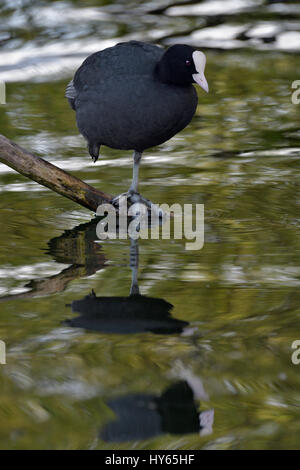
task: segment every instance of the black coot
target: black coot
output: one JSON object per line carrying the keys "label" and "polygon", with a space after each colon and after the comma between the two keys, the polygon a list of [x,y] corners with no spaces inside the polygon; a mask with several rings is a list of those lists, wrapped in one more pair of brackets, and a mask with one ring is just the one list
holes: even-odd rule
{"label": "black coot", "polygon": [[86,59],[76,72],[74,78],[67,87],[66,95],[72,108],[76,111],[77,127],[87,141],[90,155],[97,161],[101,144],[115,149],[134,150],[134,162],[133,179],[128,194],[138,193],[138,174],[139,164],[143,150],[163,143],[187,126],[196,111],[197,103],[197,93],[191,83],[197,83],[208,93],[208,86],[204,73],[206,59],[204,54],[187,45],[174,45],[165,51],[160,47],[136,41],[121,43],[91,55]]}

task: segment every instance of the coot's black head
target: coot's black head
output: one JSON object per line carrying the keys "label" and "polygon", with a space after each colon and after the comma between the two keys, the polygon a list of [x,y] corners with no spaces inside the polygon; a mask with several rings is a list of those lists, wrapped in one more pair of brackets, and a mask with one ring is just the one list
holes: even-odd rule
{"label": "coot's black head", "polygon": [[168,48],[157,65],[156,72],[159,80],[164,83],[168,83],[176,85],[188,85],[192,83],[197,83],[208,93],[208,85],[204,73],[206,58],[204,54],[200,51],[195,50],[193,47],[186,45],[178,44]]}

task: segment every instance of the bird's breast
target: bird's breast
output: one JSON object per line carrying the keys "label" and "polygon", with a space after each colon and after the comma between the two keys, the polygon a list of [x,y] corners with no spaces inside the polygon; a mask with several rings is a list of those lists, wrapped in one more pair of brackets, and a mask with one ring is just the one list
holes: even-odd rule
{"label": "bird's breast", "polygon": [[149,147],[163,143],[185,127],[191,121],[197,106],[197,95],[193,86],[176,86],[162,83],[148,76],[139,75],[115,76],[109,81],[101,81],[93,88],[84,89],[80,92],[76,103],[78,128],[86,136],[88,126],[93,138],[97,138],[99,142],[113,148],[143,150]]}

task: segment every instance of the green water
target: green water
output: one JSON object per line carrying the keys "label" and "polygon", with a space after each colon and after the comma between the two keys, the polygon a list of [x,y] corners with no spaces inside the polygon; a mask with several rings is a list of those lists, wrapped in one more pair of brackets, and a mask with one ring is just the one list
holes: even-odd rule
{"label": "green water", "polygon": [[[297,50],[281,50],[273,43],[260,47],[250,41],[243,47],[202,47],[208,57],[206,74],[210,87],[209,96],[199,91],[199,108],[191,124],[182,132],[160,147],[147,150],[142,161],[140,191],[155,203],[205,204],[205,245],[200,251],[185,251],[185,240],[141,240],[139,244],[139,287],[142,295],[166,301],[173,305],[170,317],[187,322],[187,331],[151,330],[127,333],[72,328],[66,321],[80,316],[69,305],[93,292],[99,297],[128,297],[131,285],[130,244],[127,240],[97,241],[92,214],[0,164],[0,339],[7,343],[6,365],[0,365],[0,449],[295,449],[300,447],[300,367],[291,363],[292,342],[300,338],[299,311],[300,257],[299,222],[299,169],[300,147],[299,106],[291,103],[291,83],[299,78],[299,54]],[[205,17],[208,27],[223,21],[240,25],[260,21],[300,23],[300,14],[267,10],[267,4],[226,18],[171,15],[162,9],[169,2],[152,2],[131,2],[132,14],[124,13],[123,2],[83,2],[87,9],[102,5],[107,19],[83,18],[81,26],[69,18],[65,23],[43,23],[32,2],[26,1],[19,11],[5,4],[0,12],[7,22],[0,29],[5,39],[0,45],[0,72],[7,73],[7,104],[0,107],[0,133],[105,192],[118,195],[130,186],[132,164],[131,153],[103,148],[101,159],[94,166],[76,129],[74,114],[63,97],[65,87],[75,67],[52,74],[34,77],[14,80],[14,73],[22,66],[5,66],[8,52],[18,50],[26,55],[26,46],[37,47],[60,43],[62,51],[72,41],[112,39],[136,34],[136,38],[165,44],[177,35],[191,37]],[[111,403],[121,402],[128,415],[139,407],[138,397],[161,397],[177,383],[192,377],[203,384],[203,398],[194,402],[198,411],[215,410],[210,434],[200,436],[198,432],[171,432],[169,427],[145,436],[142,423],[133,436],[105,440],[103,431],[118,419]],[[41,2],[41,6],[66,5],[77,9],[84,4],[74,2]],[[57,64],[68,59],[59,51]],[[9,27],[13,13],[18,20]]]}

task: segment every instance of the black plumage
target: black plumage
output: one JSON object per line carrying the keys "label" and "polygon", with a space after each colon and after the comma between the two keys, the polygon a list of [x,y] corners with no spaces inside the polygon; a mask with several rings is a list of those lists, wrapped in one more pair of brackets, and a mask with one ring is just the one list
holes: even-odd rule
{"label": "black plumage", "polygon": [[[105,145],[113,149],[135,150],[135,163],[138,167],[141,153],[146,149],[163,143],[187,126],[196,111],[197,103],[197,94],[192,84],[199,71],[193,59],[194,48],[184,45],[174,45],[166,51],[160,47],[136,41],[121,43],[91,55],[84,61],[67,87],[66,94],[71,106],[75,110],[78,129],[88,142],[89,152],[95,161],[98,157],[100,146]],[[137,175],[131,189],[137,191]]]}

